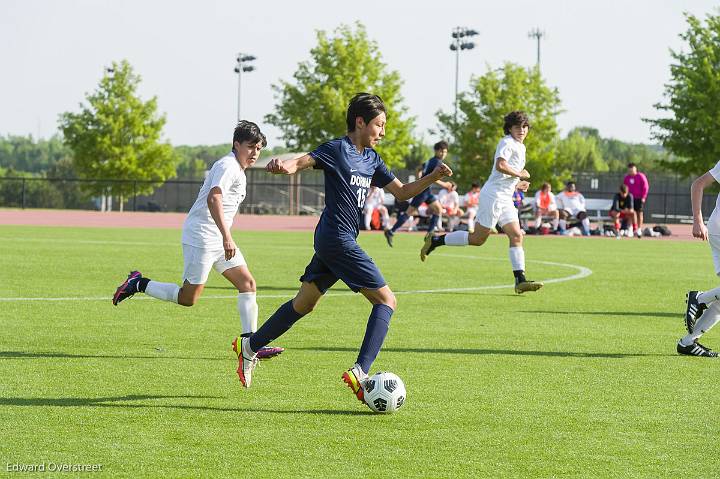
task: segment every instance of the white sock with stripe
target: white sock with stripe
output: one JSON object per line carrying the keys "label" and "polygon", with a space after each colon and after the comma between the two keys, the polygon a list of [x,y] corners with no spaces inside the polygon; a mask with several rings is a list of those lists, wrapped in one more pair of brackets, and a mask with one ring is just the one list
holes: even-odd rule
{"label": "white sock with stripe", "polygon": [[178,303],[178,295],[180,290],[179,286],[173,283],[164,283],[150,280],[144,292],[148,295],[158,299],[170,302]]}
{"label": "white sock with stripe", "polygon": [[720,302],[713,302],[703,313],[696,323],[694,328],[694,332],[685,336],[681,340],[681,345],[688,346],[690,345],[713,327],[720,319]]}
{"label": "white sock with stripe", "polygon": [[720,299],[720,287],[717,287],[708,291],[698,294],[697,299],[698,301],[707,305],[710,305],[711,303]]}
{"label": "white sock with stripe", "polygon": [[258,307],[256,300],[256,292],[244,292],[238,294],[237,307],[241,320],[242,334],[254,333],[257,329]]}

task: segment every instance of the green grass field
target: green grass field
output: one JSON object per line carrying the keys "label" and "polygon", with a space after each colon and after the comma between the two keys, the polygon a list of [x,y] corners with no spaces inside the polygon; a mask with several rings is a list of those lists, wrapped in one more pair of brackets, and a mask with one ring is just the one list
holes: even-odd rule
{"label": "green grass field", "polygon": [[[365,300],[338,284],[313,312],[276,342],[288,349],[281,357],[259,364],[250,390],[240,388],[230,343],[240,328],[232,288],[213,271],[201,303],[189,309],[137,296],[113,308],[110,295],[132,267],[159,281],[178,281],[183,269],[178,230],[0,227],[0,476],[13,464],[59,463],[104,465],[93,477],[477,477],[708,477],[720,471],[720,457],[713,439],[720,408],[716,399],[718,361],[676,356],[674,343],[683,333],[684,291],[716,285],[708,246],[698,242],[530,237],[526,242],[529,278],[543,280],[582,276],[582,267],[591,269],[591,276],[546,285],[539,293],[516,296],[512,291],[506,239],[495,236],[482,248],[442,248],[422,264],[417,257],[421,236],[398,234],[394,250],[387,247],[381,235],[361,235],[360,242],[378,264],[398,298],[399,306],[374,370],[391,370],[404,379],[409,394],[405,406],[395,415],[374,415],[354,398],[339,377],[355,360],[370,308]],[[312,254],[312,233],[241,233],[234,235],[257,280],[261,322],[296,292],[299,277]],[[702,342],[720,348],[720,330],[708,333]],[[28,301],[3,298],[83,298]]]}

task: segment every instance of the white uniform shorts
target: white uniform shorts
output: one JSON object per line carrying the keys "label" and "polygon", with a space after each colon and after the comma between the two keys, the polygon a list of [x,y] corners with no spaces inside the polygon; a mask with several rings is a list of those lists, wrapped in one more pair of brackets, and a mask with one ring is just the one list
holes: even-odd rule
{"label": "white uniform shorts", "polygon": [[709,243],[711,247],[711,251],[713,259],[715,271],[716,275],[720,276],[720,235],[713,234],[709,234]]}
{"label": "white uniform shorts", "polygon": [[209,275],[210,269],[214,268],[217,272],[222,274],[225,271],[234,267],[246,265],[244,257],[240,250],[236,250],[235,256],[229,260],[225,260],[225,254],[224,249],[206,249],[193,246],[187,244],[183,244],[184,269],[183,276],[183,281],[187,280],[191,284],[197,285],[206,283]]}
{"label": "white uniform shorts", "polygon": [[494,229],[497,224],[501,227],[512,222],[519,222],[518,211],[510,198],[485,198],[481,196],[476,218],[476,222],[482,226],[489,229]]}
{"label": "white uniform shorts", "polygon": [[580,208],[562,208],[563,210],[568,212],[571,217],[576,217],[577,219],[577,215],[582,212],[584,212],[587,210]]}

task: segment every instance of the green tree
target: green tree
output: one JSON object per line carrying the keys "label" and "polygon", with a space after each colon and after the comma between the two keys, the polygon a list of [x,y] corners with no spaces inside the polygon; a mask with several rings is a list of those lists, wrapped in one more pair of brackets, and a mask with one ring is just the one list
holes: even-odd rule
{"label": "green tree", "polygon": [[560,101],[557,89],[548,87],[537,68],[529,69],[507,62],[503,67],[472,79],[469,91],[459,95],[457,123],[452,113],[438,112],[441,132],[453,139],[451,143],[452,154],[458,156],[456,172],[459,183],[466,188],[473,180],[486,179],[493,166],[493,158],[498,141],[503,135],[503,117],[513,110],[524,110],[529,116],[532,127],[525,143],[527,150],[527,169],[531,174],[533,186],[549,179],[553,176],[553,161],[558,138],[558,132],[555,115],[560,112]]}
{"label": "green tree", "polygon": [[264,117],[267,122],[280,128],[288,146],[295,151],[307,151],[332,138],[343,136],[346,132],[346,106],[353,95],[363,91],[379,95],[385,103],[388,119],[386,136],[376,149],[390,167],[402,166],[412,142],[413,119],[408,117],[401,93],[402,81],[397,71],[387,71],[387,66],[382,60],[378,45],[369,39],[363,24],[357,23],[355,29],[345,24],[337,28],[332,36],[323,31],[317,31],[317,44],[311,51],[311,60],[300,63],[294,75],[295,84],[283,81],[273,86],[278,100],[274,112]]}
{"label": "green tree", "polygon": [[605,172],[609,170],[607,163],[603,159],[599,144],[599,136],[594,134],[589,134],[581,128],[570,130],[567,136],[558,143],[553,169],[558,180],[563,180],[569,178],[573,173],[582,171]]}
{"label": "green tree", "polygon": [[119,197],[122,211],[123,199],[132,193],[149,194],[167,179],[175,174],[176,157],[170,144],[160,139],[166,117],[158,114],[156,96],[144,103],[135,93],[140,79],[127,61],[113,63],[111,73],[104,76],[95,92],[86,95],[87,105],[80,104],[80,113],[65,112],[60,118],[60,126],[66,143],[74,152],[74,169],[81,178],[149,181],[150,183],[115,182],[111,183],[94,182],[85,184],[91,194],[111,194]]}
{"label": "green tree", "polygon": [[666,118],[646,119],[652,126],[652,134],[667,150],[680,157],[685,158],[666,162],[667,167],[686,176],[697,175],[708,171],[720,157],[720,132],[718,125],[720,118],[720,15],[707,15],[705,25],[699,18],[687,13],[688,30],[679,36],[687,43],[689,50],[685,52],[670,51],[675,63],[670,65],[671,79],[665,86],[665,96],[669,102],[656,104],[655,109],[671,114]]}

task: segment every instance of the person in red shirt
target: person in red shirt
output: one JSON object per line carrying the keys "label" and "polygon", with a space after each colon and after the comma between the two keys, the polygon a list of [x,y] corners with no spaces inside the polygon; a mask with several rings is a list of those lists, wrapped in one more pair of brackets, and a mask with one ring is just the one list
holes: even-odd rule
{"label": "person in red shirt", "polygon": [[623,183],[628,186],[629,193],[633,196],[633,209],[635,213],[635,221],[633,225],[634,232],[640,239],[642,235],[643,219],[643,210],[649,190],[649,183],[645,174],[638,171],[636,164],[632,162],[628,164],[628,173],[625,177]]}

